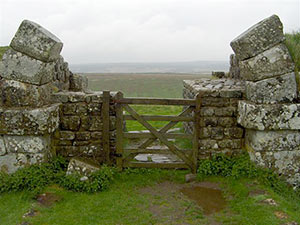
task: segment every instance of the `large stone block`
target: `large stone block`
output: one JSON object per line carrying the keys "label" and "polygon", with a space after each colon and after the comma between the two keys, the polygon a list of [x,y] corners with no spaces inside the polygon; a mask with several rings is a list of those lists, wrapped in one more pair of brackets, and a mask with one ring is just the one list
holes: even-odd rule
{"label": "large stone block", "polygon": [[289,151],[300,150],[300,133],[298,130],[294,131],[290,130],[274,131],[265,131],[251,130],[247,129],[246,131],[245,140],[245,145],[246,143],[248,149],[252,149],[250,150],[256,152],[269,151]]}
{"label": "large stone block", "polygon": [[51,100],[51,94],[53,90],[51,83],[39,86],[21,82],[17,81],[2,79],[0,82],[0,105],[7,107],[28,107],[26,106],[33,107],[38,107],[49,104]]}
{"label": "large stone block", "polygon": [[238,108],[238,123],[244,127],[249,129],[264,130],[286,130],[284,129],[292,130],[296,130],[300,129],[300,104],[257,104],[252,102],[246,101],[239,101]]}
{"label": "large stone block", "polygon": [[55,61],[59,56],[63,46],[63,43],[54,35],[39,25],[33,22],[28,20],[24,20],[21,24],[12,41],[11,42],[10,46],[17,51],[21,52],[34,58],[46,62]]}
{"label": "large stone block", "polygon": [[279,102],[291,102],[297,98],[297,86],[294,72],[288,74],[283,75],[276,77],[267,79],[255,82],[251,82],[247,81],[246,84],[246,99],[256,103],[264,103],[266,104],[271,103],[271,104]]}
{"label": "large stone block", "polygon": [[20,81],[21,82],[28,83],[36,85],[40,85],[48,83],[52,81],[55,73],[55,63],[45,63],[38,60],[34,59],[19,52],[9,49],[3,56],[2,60],[0,63],[0,76],[7,79]]}
{"label": "large stone block", "polygon": [[72,174],[78,174],[82,176],[81,179],[82,180],[86,180],[91,174],[92,173],[99,170],[100,168],[100,166],[94,162],[88,159],[84,158],[77,158],[75,157],[70,160],[67,171],[67,175]]}
{"label": "large stone block", "polygon": [[251,27],[233,40],[230,44],[238,59],[241,60],[247,59],[257,55],[270,48],[285,40],[283,33],[283,26],[278,16],[274,15],[270,17],[265,19]]}
{"label": "large stone block", "polygon": [[240,72],[243,79],[251,81],[256,81],[288,73],[294,71],[294,64],[292,59],[287,48],[284,44],[280,44],[273,47],[254,57],[240,62]]}
{"label": "large stone block", "polygon": [[36,109],[23,108],[14,108],[10,109],[0,108],[0,133],[10,135],[39,135],[50,134],[55,131],[59,124],[59,104],[55,104],[53,105],[44,107]]}
{"label": "large stone block", "polygon": [[19,168],[23,168],[25,166],[40,163],[46,161],[48,157],[48,154],[44,153],[33,154],[17,153],[11,153],[0,157],[0,171],[3,172],[8,173],[12,173],[16,172]]}
{"label": "large stone block", "polygon": [[261,152],[249,151],[249,154],[252,161],[253,161],[260,166],[267,168],[273,169],[274,170],[280,175],[284,176],[284,178],[287,182],[291,184],[299,187],[300,185],[300,170],[299,172],[300,164],[300,150],[295,150],[297,151],[273,151]]}
{"label": "large stone block", "polygon": [[30,153],[34,154],[41,153],[46,153],[50,152],[50,137],[49,135],[43,136],[14,136],[4,135],[0,140],[3,140],[5,148],[7,153]]}

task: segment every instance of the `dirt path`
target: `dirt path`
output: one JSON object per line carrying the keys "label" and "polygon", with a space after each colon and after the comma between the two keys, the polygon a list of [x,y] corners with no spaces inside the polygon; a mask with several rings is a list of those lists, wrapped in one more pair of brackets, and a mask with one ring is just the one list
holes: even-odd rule
{"label": "dirt path", "polygon": [[[208,182],[192,183],[180,184],[167,181],[153,186],[140,189],[139,192],[149,199],[149,205],[143,206],[143,209],[151,212],[156,220],[158,224],[186,225],[197,224],[205,224],[216,225],[221,224],[216,221],[214,217],[215,213],[225,207],[226,202],[222,195],[222,193],[219,184]],[[222,204],[219,202],[221,197]],[[204,206],[200,204],[206,204]],[[196,190],[201,190],[200,192]]]}

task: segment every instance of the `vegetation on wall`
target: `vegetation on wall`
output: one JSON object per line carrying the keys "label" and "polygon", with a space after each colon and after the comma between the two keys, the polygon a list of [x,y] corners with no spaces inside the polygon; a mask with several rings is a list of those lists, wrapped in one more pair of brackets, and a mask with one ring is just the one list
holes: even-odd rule
{"label": "vegetation on wall", "polygon": [[8,46],[0,46],[0,60],[2,60],[2,58],[3,54],[10,48]]}

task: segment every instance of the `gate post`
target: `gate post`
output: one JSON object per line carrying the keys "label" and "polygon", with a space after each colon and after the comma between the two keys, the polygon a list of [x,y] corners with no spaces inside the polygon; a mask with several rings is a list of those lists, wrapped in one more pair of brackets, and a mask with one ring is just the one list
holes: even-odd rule
{"label": "gate post", "polygon": [[118,92],[116,95],[116,118],[116,149],[117,161],[116,159],[117,167],[120,170],[124,169],[123,168],[123,109],[122,105],[117,101],[123,98],[123,94],[122,92]]}
{"label": "gate post", "polygon": [[105,154],[105,160],[107,164],[110,164],[110,118],[109,114],[110,102],[110,91],[103,91],[102,113],[102,121],[103,125],[102,134],[102,142],[103,150]]}
{"label": "gate post", "polygon": [[200,127],[200,117],[201,99],[202,96],[198,93],[195,98],[195,103],[194,120],[193,139],[193,156],[192,154],[193,162],[193,166],[192,173],[196,173],[197,171],[198,159],[199,149],[199,145]]}

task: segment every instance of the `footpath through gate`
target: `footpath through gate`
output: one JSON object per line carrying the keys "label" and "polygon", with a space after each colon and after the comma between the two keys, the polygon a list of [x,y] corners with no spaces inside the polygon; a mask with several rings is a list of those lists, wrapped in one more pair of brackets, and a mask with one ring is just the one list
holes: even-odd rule
{"label": "footpath through gate", "polygon": [[[197,166],[199,135],[200,98],[198,95],[196,99],[176,99],[154,98],[124,98],[122,93],[119,91],[115,99],[116,107],[116,154],[118,155],[117,162],[117,167],[121,169],[128,167],[153,168],[189,168],[192,172],[196,172]],[[136,112],[132,105],[159,105],[168,106],[172,105],[179,106],[184,106],[184,110],[178,115],[141,115]],[[134,157],[140,154],[168,154],[168,155],[172,154],[178,158],[180,162],[170,162],[160,163],[151,161],[149,162],[143,162],[135,160]],[[179,133],[168,133],[169,130],[175,126],[178,122],[193,122],[194,125],[193,134]],[[129,120],[133,120],[137,121],[145,127],[148,132],[139,133],[135,132],[126,132],[124,129],[124,122]],[[192,149],[181,149],[173,142],[169,139],[181,139],[184,138],[192,140]],[[126,139],[136,139],[138,138],[146,140],[134,147],[125,147],[124,143]],[[166,125],[159,129],[157,129],[151,125],[148,121],[169,121]],[[151,145],[154,141],[158,140],[168,148],[154,148],[156,149],[151,148]],[[125,110],[128,114],[123,114]]]}

